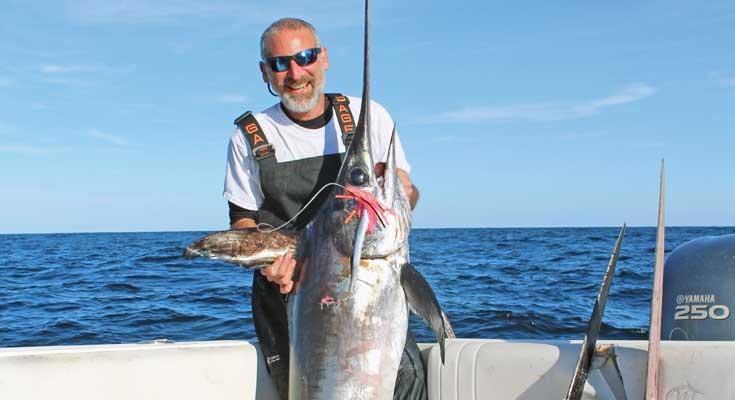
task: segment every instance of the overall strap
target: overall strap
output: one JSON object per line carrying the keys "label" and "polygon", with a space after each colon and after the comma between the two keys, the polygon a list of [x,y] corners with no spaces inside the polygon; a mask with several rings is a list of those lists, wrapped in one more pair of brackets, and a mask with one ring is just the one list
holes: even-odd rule
{"label": "overall strap", "polygon": [[345,96],[339,93],[327,93],[326,95],[329,99],[334,109],[342,134],[342,140],[346,150],[349,146],[354,135],[355,127],[355,122],[349,106],[349,99]]}
{"label": "overall strap", "polygon": [[274,156],[274,149],[267,139],[256,119],[250,111],[247,111],[235,120],[234,122],[241,130],[249,144],[253,155],[259,163],[262,159]]}

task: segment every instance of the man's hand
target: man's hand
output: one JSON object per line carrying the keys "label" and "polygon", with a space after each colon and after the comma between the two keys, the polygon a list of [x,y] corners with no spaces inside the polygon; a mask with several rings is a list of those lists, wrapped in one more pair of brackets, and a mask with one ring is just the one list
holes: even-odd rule
{"label": "man's hand", "polygon": [[[296,262],[293,258],[293,254],[289,252],[283,256],[279,257],[269,266],[261,270],[262,275],[269,281],[278,284],[280,287],[280,293],[285,294],[290,293],[293,288],[293,275],[295,268]],[[257,226],[254,220],[249,218],[243,218],[234,222],[230,227],[232,229],[239,229],[252,228]]]}
{"label": "man's hand", "polygon": [[[397,167],[397,175],[404,187],[404,190],[409,200],[412,209],[414,209],[418,200],[419,196],[418,188],[414,185],[412,183],[407,172]],[[376,175],[379,177],[383,175],[385,167],[385,162],[380,162],[375,164],[375,169]]]}
{"label": "man's hand", "polygon": [[276,259],[271,265],[261,270],[262,275],[269,281],[279,285],[281,294],[289,294],[293,288],[293,276],[296,264],[292,253],[289,252],[284,255]]}

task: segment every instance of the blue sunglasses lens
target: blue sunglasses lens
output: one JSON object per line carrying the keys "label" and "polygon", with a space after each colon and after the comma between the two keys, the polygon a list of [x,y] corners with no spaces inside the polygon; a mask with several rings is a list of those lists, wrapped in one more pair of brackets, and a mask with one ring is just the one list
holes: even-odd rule
{"label": "blue sunglasses lens", "polygon": [[282,72],[287,70],[292,59],[296,62],[296,64],[303,67],[311,64],[316,61],[321,49],[319,48],[310,48],[289,56],[280,56],[267,58],[267,61],[271,69],[275,72]]}
{"label": "blue sunglasses lens", "polygon": [[313,49],[308,49],[293,55],[293,58],[298,66],[304,66],[309,65],[316,61],[319,50],[318,48],[311,48]]}
{"label": "blue sunglasses lens", "polygon": [[275,72],[282,72],[288,69],[288,66],[290,59],[289,57],[273,57],[268,59],[269,64],[271,69]]}

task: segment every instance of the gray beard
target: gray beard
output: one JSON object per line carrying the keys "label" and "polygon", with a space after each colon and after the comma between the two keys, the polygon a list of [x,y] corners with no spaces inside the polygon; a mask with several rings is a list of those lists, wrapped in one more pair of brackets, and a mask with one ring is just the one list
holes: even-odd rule
{"label": "gray beard", "polygon": [[[279,92],[276,88],[276,91],[284,106],[289,111],[297,113],[304,113],[313,110],[319,102],[319,97],[324,96],[324,84],[327,80],[327,77],[322,74],[322,81],[318,86],[314,86],[314,90],[309,98],[300,100],[288,94]],[[273,72],[268,68],[268,76],[272,82],[273,80]]]}
{"label": "gray beard", "polygon": [[315,86],[311,96],[305,99],[298,99],[286,93],[278,93],[281,100],[285,108],[290,111],[296,113],[305,113],[314,109],[317,105],[321,96],[324,94],[323,87],[324,89],[325,78],[323,78],[319,86]]}

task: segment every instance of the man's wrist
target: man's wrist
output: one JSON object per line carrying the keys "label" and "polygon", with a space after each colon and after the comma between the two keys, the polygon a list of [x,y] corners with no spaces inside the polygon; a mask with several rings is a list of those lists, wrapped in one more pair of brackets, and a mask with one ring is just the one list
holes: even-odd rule
{"label": "man's wrist", "polygon": [[230,224],[230,229],[239,229],[252,228],[257,227],[257,225],[254,219],[248,218],[242,218],[235,221]]}

